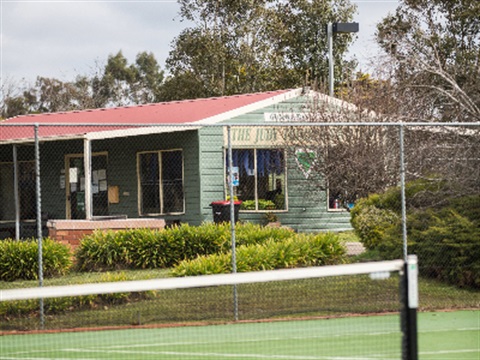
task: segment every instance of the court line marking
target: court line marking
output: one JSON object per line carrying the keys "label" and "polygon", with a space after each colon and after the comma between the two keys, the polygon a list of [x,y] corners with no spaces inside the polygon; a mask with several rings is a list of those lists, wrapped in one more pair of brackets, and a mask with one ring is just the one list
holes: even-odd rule
{"label": "court line marking", "polygon": [[183,342],[151,343],[140,344],[122,345],[101,346],[95,347],[89,347],[92,349],[107,349],[130,348],[164,346],[191,345],[225,344],[228,343],[251,343],[255,342],[278,341],[299,340],[306,339],[337,338],[348,337],[388,335],[394,334],[400,336],[402,331],[396,330],[390,330],[392,331],[379,332],[364,334],[366,333],[352,333],[334,334],[336,335],[329,334],[321,335],[299,336],[272,337],[268,338],[242,339],[220,340],[214,341],[195,341]]}
{"label": "court line marking", "polygon": [[[377,360],[380,354],[376,354],[368,357],[348,356],[315,356],[293,355],[275,355],[253,354],[226,353],[198,352],[186,352],[164,351],[139,351],[117,350],[109,350],[104,353],[133,354],[157,355],[178,356],[186,356],[209,357],[219,357],[236,358],[240,357],[245,358],[268,359],[280,359],[303,360]],[[85,349],[63,349],[64,351],[79,352],[85,352]],[[92,352],[97,352],[94,350],[89,350]]]}
{"label": "court line marking", "polygon": [[441,354],[460,353],[473,353],[478,352],[480,355],[480,348],[478,349],[469,349],[449,350],[445,350],[431,351],[427,351],[419,352],[420,355],[437,355]]}
{"label": "court line marking", "polygon": [[[94,358],[54,358],[50,357],[46,358],[42,357],[6,357],[0,356],[0,360],[98,360]],[[105,360],[103,359],[97,359],[100,360]]]}

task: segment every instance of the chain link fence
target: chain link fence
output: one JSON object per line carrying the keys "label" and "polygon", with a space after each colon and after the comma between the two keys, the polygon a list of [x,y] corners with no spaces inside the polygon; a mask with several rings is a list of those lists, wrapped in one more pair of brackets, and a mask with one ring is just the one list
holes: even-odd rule
{"label": "chain link fence", "polygon": [[[383,123],[303,123],[278,122],[219,125],[157,125],[53,124],[1,124],[0,129],[0,239],[52,238],[76,248],[84,235],[96,229],[161,228],[184,224],[199,225],[203,223],[229,221],[234,215],[239,221],[264,224],[271,220],[298,233],[339,232],[351,252],[350,261],[382,260],[405,257],[413,252],[419,256],[421,280],[421,309],[480,308],[480,133],[479,124]],[[234,207],[227,200],[234,196]]]}

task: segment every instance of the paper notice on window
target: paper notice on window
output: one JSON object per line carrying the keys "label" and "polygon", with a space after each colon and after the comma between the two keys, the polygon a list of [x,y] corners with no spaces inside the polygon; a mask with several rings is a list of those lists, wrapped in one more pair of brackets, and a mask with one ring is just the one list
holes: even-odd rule
{"label": "paper notice on window", "polygon": [[101,169],[99,170],[98,171],[98,180],[106,180],[107,178],[106,173],[106,169]]}
{"label": "paper notice on window", "polygon": [[78,181],[78,168],[70,168],[69,171],[69,182],[72,183],[77,183]]}
{"label": "paper notice on window", "polygon": [[107,191],[107,182],[106,180],[103,180],[99,181],[99,191]]}
{"label": "paper notice on window", "polygon": [[98,184],[99,179],[98,172],[99,171],[94,170],[96,171],[92,171],[92,183],[94,184]]}

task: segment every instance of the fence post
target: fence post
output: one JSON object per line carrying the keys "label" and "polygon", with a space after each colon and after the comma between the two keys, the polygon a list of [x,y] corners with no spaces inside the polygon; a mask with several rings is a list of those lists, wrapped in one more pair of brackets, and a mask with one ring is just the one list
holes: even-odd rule
{"label": "fence post", "polygon": [[93,216],[93,205],[92,182],[92,174],[91,159],[92,155],[91,150],[91,141],[85,135],[84,142],[84,170],[85,186],[84,190],[85,212],[85,217],[87,220],[91,220]]}
{"label": "fence post", "polygon": [[[37,122],[34,126],[35,150],[35,165],[36,187],[36,205],[37,209],[36,214],[37,234],[38,250],[38,267],[39,287],[43,287],[43,258],[42,227],[41,204],[40,161],[40,155],[39,138],[38,134],[39,130],[39,125]],[[43,330],[45,325],[44,312],[44,302],[41,298],[39,303],[40,309],[40,326]]]}
{"label": "fence post", "polygon": [[402,224],[402,234],[403,250],[403,254],[405,262],[407,261],[408,252],[407,243],[407,230],[406,207],[406,203],[405,180],[405,170],[404,147],[404,125],[403,123],[399,125],[399,134],[400,156],[400,172],[401,194],[401,202]]}
{"label": "fence post", "polygon": [[[230,208],[231,239],[232,265],[232,273],[237,273],[236,262],[236,250],[235,227],[235,206],[233,186],[233,162],[232,155],[231,132],[231,125],[227,126],[228,148],[228,152],[229,182]],[[233,286],[234,310],[234,317],[235,321],[238,321],[238,301],[237,286],[235,285]]]}

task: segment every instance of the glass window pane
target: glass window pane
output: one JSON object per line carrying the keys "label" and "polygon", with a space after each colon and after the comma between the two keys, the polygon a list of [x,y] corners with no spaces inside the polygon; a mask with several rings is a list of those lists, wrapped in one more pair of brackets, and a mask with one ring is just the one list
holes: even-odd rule
{"label": "glass window pane", "polygon": [[184,212],[183,172],[183,166],[182,151],[167,151],[161,153],[162,159],[162,181],[163,203],[163,213]]}
{"label": "glass window pane", "polygon": [[259,210],[280,210],[285,208],[285,194],[284,190],[285,178],[285,171],[284,154],[282,150],[272,149],[258,149],[256,152],[257,156],[257,160],[258,198],[258,206]]}
{"label": "glass window pane", "polygon": [[37,215],[36,196],[36,187],[35,164],[34,162],[20,162],[18,167],[19,175],[18,173],[19,181],[19,190],[20,212],[21,219],[36,219]]}
{"label": "glass window pane", "polygon": [[[243,201],[242,210],[255,210],[256,206],[255,187],[254,150],[250,149],[232,149],[232,162],[234,167],[238,167],[239,173],[239,186],[235,188],[237,198]],[[227,158],[227,163],[226,168],[228,177],[228,155]]]}
{"label": "glass window pane", "polygon": [[15,220],[15,211],[14,188],[14,177],[13,164],[9,163],[10,164],[0,164],[0,204],[1,202],[0,211],[0,220]]}
{"label": "glass window pane", "polygon": [[140,173],[141,195],[142,214],[156,214],[160,213],[159,180],[159,172],[158,153],[150,153],[140,154],[140,164],[139,168]]}
{"label": "glass window pane", "polygon": [[[285,166],[284,151],[279,149],[232,149],[232,162],[234,167],[238,167],[239,173],[239,186],[235,188],[236,194],[239,199],[243,201],[241,210],[285,210]],[[228,173],[228,156],[226,156],[226,168]]]}

